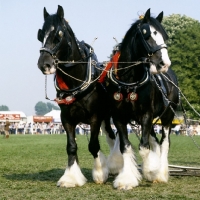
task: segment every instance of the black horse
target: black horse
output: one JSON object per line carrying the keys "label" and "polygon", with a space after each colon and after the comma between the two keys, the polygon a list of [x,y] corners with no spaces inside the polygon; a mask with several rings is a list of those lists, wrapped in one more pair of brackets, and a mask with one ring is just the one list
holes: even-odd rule
{"label": "black horse", "polygon": [[[136,164],[131,144],[128,138],[127,128],[127,124],[135,120],[141,126],[142,132],[139,148],[139,152],[143,160],[142,171],[145,178],[150,181],[168,182],[168,163],[169,137],[175,110],[179,101],[179,94],[178,90],[170,81],[174,82],[177,86],[177,79],[174,73],[169,67],[171,63],[168,56],[167,48],[165,41],[168,37],[161,23],[163,16],[163,11],[155,18],[150,16],[150,9],[148,9],[144,15],[132,25],[125,35],[124,39],[120,45],[120,50],[114,56],[112,61],[118,59],[117,69],[113,67],[110,71],[107,81],[107,88],[111,105],[113,121],[119,133],[120,149],[123,159],[123,166],[120,172],[114,182],[114,187],[121,189],[130,189],[138,185],[141,177]],[[157,139],[152,122],[157,116],[162,122],[162,137],[160,141]]]}
{"label": "black horse", "polygon": [[97,183],[102,183],[107,180],[109,171],[105,157],[101,152],[98,137],[102,121],[104,120],[104,128],[107,134],[107,140],[111,148],[113,148],[115,136],[110,126],[109,110],[105,90],[101,83],[97,81],[102,71],[95,68],[101,69],[99,68],[97,59],[92,47],[83,41],[78,41],[68,23],[64,18],[64,12],[62,7],[58,5],[57,13],[50,16],[44,7],[44,21],[43,28],[38,31],[38,40],[42,42],[42,47],[40,50],[40,56],[38,62],[39,69],[46,75],[55,73],[55,85],[57,92],[57,96],[56,100],[61,109],[61,120],[64,128],[67,134],[67,146],[66,150],[68,155],[68,164],[64,174],[57,183],[58,186],[65,187],[70,187],[81,186],[86,183],[86,179],[82,173],[78,164],[77,147],[75,139],[75,127],[81,122],[86,124],[90,124],[91,130],[91,135],[89,143],[89,150],[94,158],[93,180]]}

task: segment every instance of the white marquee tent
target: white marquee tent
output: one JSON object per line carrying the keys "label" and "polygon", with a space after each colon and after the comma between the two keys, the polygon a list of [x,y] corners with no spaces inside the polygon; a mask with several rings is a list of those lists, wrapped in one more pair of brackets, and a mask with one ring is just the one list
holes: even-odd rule
{"label": "white marquee tent", "polygon": [[52,116],[53,118],[54,123],[61,123],[60,114],[61,111],[59,110],[53,110],[48,113],[43,116]]}

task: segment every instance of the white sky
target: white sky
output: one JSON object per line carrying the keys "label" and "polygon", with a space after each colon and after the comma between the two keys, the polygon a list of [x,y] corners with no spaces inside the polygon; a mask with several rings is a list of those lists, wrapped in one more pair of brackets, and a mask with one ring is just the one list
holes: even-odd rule
{"label": "white sky", "polygon": [[[105,61],[112,51],[112,49],[115,44],[114,37],[120,42],[126,32],[130,26],[138,17],[137,12],[141,11],[145,12],[149,8],[151,8],[151,12],[155,17],[162,11],[164,11],[164,16],[168,16],[172,14],[179,14],[184,15],[200,21],[200,0],[123,0],[52,0],[0,0],[0,89],[0,105],[7,105],[11,111],[22,111],[28,116],[34,114],[34,106],[39,101],[46,102],[44,89],[45,77],[37,67],[37,63],[39,56],[39,51],[41,44],[37,39],[38,28],[42,28],[43,22],[43,8],[45,7],[50,14],[56,13],[58,4],[64,8],[65,17],[68,21],[78,40],[83,40],[89,44],[91,44],[94,38],[98,37],[93,46],[99,61]],[[56,94],[53,84],[53,76],[48,76],[48,94],[49,98],[54,99]]]}

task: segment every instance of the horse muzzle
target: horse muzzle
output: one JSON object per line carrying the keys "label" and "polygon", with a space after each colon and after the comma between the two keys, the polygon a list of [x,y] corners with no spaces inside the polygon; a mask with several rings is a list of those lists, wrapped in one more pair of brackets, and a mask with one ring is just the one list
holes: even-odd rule
{"label": "horse muzzle", "polygon": [[56,69],[56,67],[55,67],[53,59],[49,59],[48,57],[48,60],[45,56],[45,58],[42,56],[41,55],[38,61],[38,67],[42,72],[42,73],[46,75],[53,74],[55,73]]}

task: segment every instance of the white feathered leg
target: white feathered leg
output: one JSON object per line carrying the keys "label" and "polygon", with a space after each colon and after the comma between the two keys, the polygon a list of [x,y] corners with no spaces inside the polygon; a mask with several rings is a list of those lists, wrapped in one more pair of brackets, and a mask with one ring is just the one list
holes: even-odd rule
{"label": "white feathered leg", "polygon": [[67,167],[64,174],[59,180],[57,183],[57,186],[69,188],[71,187],[80,186],[84,185],[87,181],[87,180],[82,173],[79,166],[76,162],[76,160],[73,165],[71,167]]}
{"label": "white feathered leg", "polygon": [[101,125],[102,132],[106,134],[106,140],[109,146],[111,152],[112,148],[113,149],[115,142],[115,140],[110,138],[109,135],[110,134],[106,131],[105,126],[105,122],[103,121]]}
{"label": "white feathered leg", "polygon": [[119,135],[117,134],[115,141],[115,143],[114,148],[110,151],[110,155],[108,156],[107,163],[109,169],[109,173],[112,174],[118,174],[123,167],[124,162],[123,159],[122,155],[119,148],[120,143],[119,139]]}
{"label": "white feathered leg", "polygon": [[114,181],[114,185],[113,183],[114,188],[128,190],[139,185],[139,181],[141,180],[141,176],[137,168],[137,164],[135,161],[135,157],[131,146],[127,146],[129,147],[126,147],[126,151],[123,153],[123,157],[124,163],[123,167],[119,174]]}
{"label": "white feathered leg", "polygon": [[168,159],[169,143],[169,128],[164,128],[165,136],[166,136],[163,141],[161,145],[161,150],[160,161],[161,165],[160,163],[160,168],[159,172],[157,176],[157,181],[160,182],[168,182],[169,175],[168,166]]}
{"label": "white feathered leg", "polygon": [[168,140],[169,132],[169,128],[164,128],[165,136],[161,146],[160,146],[152,136],[149,137],[150,147],[151,145],[152,150],[147,149],[145,148],[141,148],[140,152],[139,152],[143,160],[142,169],[143,174],[144,178],[150,181],[155,182],[167,182],[168,180],[169,175],[168,170],[168,160],[169,142],[169,138]]}
{"label": "white feathered leg", "polygon": [[101,127],[103,131],[106,135],[106,139],[110,149],[110,155],[109,155],[107,160],[107,164],[109,171],[110,174],[118,174],[121,169],[122,169],[123,165],[123,158],[119,148],[119,136],[117,135],[115,140],[111,139],[105,128],[105,124],[103,121]]}
{"label": "white feathered leg", "polygon": [[94,182],[98,184],[102,184],[102,183],[106,182],[106,181],[108,177],[108,171],[106,158],[102,152],[100,150],[98,153],[98,157],[94,159],[94,167],[92,173]]}
{"label": "white feathered leg", "polygon": [[142,148],[141,146],[139,153],[141,156],[143,161],[142,166],[142,171],[144,178],[148,180],[149,181],[155,181],[157,178],[157,174],[159,173],[160,167],[160,147],[158,143],[156,142],[155,138],[150,135],[149,138],[149,142],[151,147],[151,151],[150,149]]}

